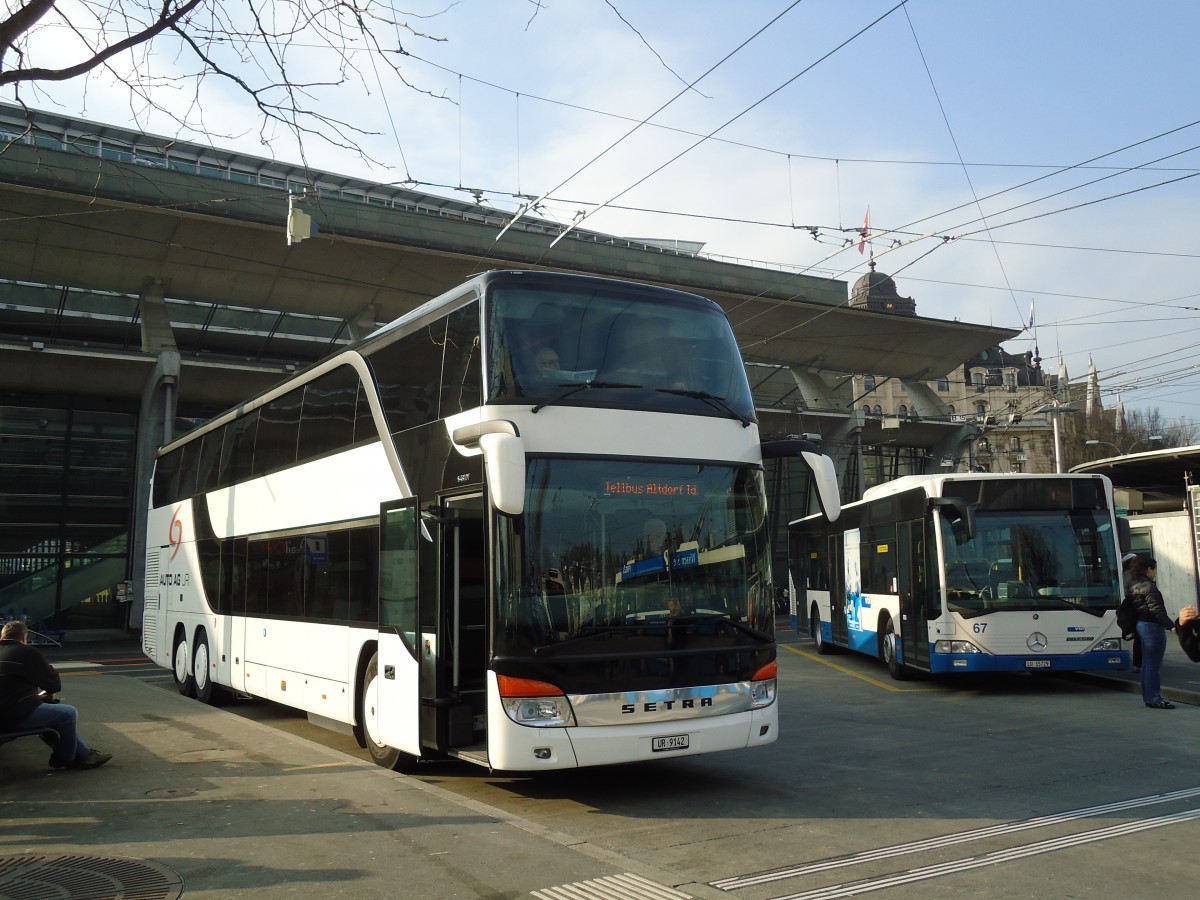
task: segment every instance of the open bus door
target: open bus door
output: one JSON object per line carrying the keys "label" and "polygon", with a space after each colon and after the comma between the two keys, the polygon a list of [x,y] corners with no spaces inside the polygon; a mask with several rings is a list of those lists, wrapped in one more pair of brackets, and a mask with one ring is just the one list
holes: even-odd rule
{"label": "open bus door", "polygon": [[437,588],[422,606],[422,646],[433,650],[422,652],[420,679],[420,730],[422,747],[439,753],[486,758],[485,728],[486,718],[486,507],[482,493],[444,498],[436,514],[422,519],[436,530],[437,564]]}

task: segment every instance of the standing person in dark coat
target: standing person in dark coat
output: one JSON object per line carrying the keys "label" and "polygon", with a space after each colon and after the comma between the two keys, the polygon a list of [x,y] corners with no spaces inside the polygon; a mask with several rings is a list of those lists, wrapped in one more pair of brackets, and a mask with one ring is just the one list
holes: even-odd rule
{"label": "standing person in dark coat", "polygon": [[28,631],[23,622],[13,621],[5,624],[0,634],[0,730],[54,729],[60,735],[49,760],[51,768],[97,768],[110,760],[112,755],[88,748],[77,733],[77,711],[74,707],[60,703],[55,695],[61,690],[61,681],[57,672],[39,651],[27,645]]}
{"label": "standing person in dark coat", "polygon": [[1161,697],[1161,670],[1165,652],[1167,632],[1177,630],[1179,626],[1177,621],[1172,621],[1167,613],[1164,600],[1155,582],[1157,571],[1157,561],[1148,555],[1139,555],[1132,560],[1130,569],[1131,577],[1129,592],[1138,611],[1137,633],[1141,639],[1143,651],[1141,678],[1143,700],[1147,707],[1157,709],[1173,709],[1175,705]]}

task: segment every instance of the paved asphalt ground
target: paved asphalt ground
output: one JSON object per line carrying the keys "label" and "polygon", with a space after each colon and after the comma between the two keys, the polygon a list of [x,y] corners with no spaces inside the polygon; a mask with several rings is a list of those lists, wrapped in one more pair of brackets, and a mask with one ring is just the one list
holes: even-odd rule
{"label": "paved asphalt ground", "polygon": [[[466,898],[509,897],[710,898],[730,896],[707,884],[673,882],[674,876],[547,827],[454,794],[435,785],[382,770],[361,759],[162,689],[171,675],[142,658],[135,640],[69,644],[47,651],[64,676],[64,699],[81,709],[83,735],[90,744],[115,755],[111,764],[95,771],[52,771],[47,768],[48,749],[35,738],[23,738],[0,747],[0,898],[191,898],[241,897]],[[1200,670],[1172,643],[1164,670],[1164,695],[1175,702],[1200,705]],[[1091,676],[1118,690],[1139,691],[1136,673]]]}

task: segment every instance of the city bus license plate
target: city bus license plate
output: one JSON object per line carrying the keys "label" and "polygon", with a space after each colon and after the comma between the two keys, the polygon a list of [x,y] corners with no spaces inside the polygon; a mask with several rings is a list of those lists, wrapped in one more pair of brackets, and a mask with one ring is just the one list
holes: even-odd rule
{"label": "city bus license plate", "polygon": [[1025,660],[1025,668],[1051,668],[1051,660],[1035,659],[1033,660]]}
{"label": "city bus license plate", "polygon": [[658,737],[652,738],[651,746],[652,752],[671,751],[689,748],[689,737],[686,733],[682,735],[677,735]]}

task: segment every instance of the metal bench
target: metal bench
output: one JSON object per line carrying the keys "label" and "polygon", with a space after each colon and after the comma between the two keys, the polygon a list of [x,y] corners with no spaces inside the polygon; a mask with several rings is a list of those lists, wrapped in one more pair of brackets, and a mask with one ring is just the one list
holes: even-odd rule
{"label": "metal bench", "polygon": [[42,738],[44,742],[52,746],[57,743],[59,735],[56,730],[49,728],[31,728],[27,729],[0,730],[0,745],[19,738],[36,736]]}

